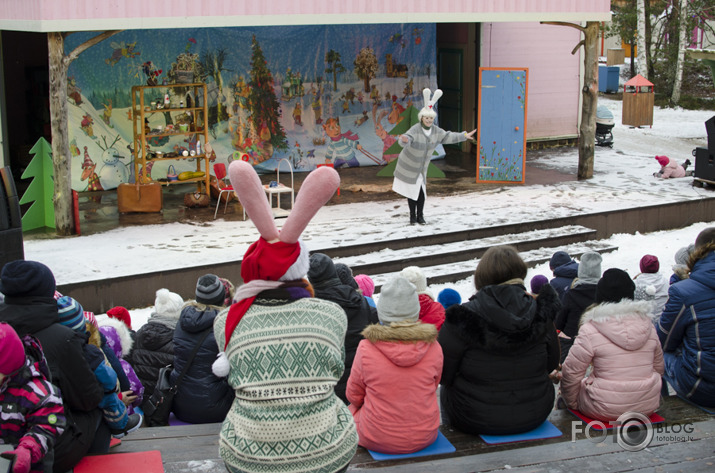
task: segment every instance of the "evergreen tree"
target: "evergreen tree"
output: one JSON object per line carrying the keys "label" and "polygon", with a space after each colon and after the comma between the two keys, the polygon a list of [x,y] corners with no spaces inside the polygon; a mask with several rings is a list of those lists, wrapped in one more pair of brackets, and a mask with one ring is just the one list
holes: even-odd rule
{"label": "evergreen tree", "polygon": [[271,136],[269,141],[275,149],[288,149],[285,133],[280,123],[280,107],[273,86],[273,78],[259,44],[254,34],[252,41],[252,53],[250,77],[250,90],[248,98],[248,107],[251,112],[251,120],[256,130],[260,130],[263,124],[267,126]]}
{"label": "evergreen tree", "polygon": [[329,65],[325,70],[326,73],[332,73],[333,77],[333,90],[337,92],[337,73],[345,72],[345,68],[341,62],[341,54],[331,49],[326,53],[325,58],[325,62]]}
{"label": "evergreen tree", "polygon": [[55,228],[55,218],[53,202],[54,189],[53,172],[52,151],[51,146],[44,138],[40,138],[30,151],[34,156],[21,176],[22,179],[33,178],[21,199],[19,204],[32,203],[21,219],[23,231],[27,231],[44,227]]}

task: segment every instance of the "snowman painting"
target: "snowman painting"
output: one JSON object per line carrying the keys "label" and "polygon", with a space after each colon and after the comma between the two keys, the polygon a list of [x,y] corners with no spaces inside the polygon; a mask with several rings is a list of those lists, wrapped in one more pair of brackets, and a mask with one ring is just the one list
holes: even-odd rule
{"label": "snowman painting", "polygon": [[120,159],[124,159],[124,157],[120,155],[116,148],[110,147],[103,151],[101,158],[104,164],[99,171],[99,178],[104,189],[114,189],[121,183],[128,182],[129,174],[126,164],[120,162]]}

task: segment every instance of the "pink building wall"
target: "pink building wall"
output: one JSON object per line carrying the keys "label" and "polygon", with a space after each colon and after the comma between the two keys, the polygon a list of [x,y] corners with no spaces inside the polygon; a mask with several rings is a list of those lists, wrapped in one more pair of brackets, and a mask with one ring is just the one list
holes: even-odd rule
{"label": "pink building wall", "polygon": [[561,26],[543,25],[536,23],[490,23],[482,25],[481,46],[481,67],[525,67],[529,68],[527,132],[527,139],[549,138],[578,135],[579,103],[581,85],[580,72],[582,57],[580,50],[572,56],[571,51],[581,39],[581,33],[573,28]]}

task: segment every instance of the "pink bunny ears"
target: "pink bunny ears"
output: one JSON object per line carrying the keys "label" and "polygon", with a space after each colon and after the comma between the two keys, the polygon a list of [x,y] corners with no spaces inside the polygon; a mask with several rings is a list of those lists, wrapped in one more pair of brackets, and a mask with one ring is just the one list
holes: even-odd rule
{"label": "pink bunny ears", "polygon": [[338,173],[332,167],[321,167],[311,172],[304,181],[296,198],[295,205],[279,233],[277,229],[264,188],[253,166],[243,161],[233,161],[229,167],[229,177],[241,203],[262,237],[269,242],[281,241],[288,244],[296,243],[299,239],[301,234],[320,208],[328,202],[339,186],[340,180]]}

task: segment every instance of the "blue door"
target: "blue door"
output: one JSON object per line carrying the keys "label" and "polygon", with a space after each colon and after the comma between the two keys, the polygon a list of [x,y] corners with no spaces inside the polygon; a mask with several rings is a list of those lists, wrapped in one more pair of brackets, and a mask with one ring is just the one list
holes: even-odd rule
{"label": "blue door", "polygon": [[478,145],[479,154],[477,162],[477,182],[504,183],[524,183],[528,79],[528,69],[494,68],[480,68],[479,73]]}

